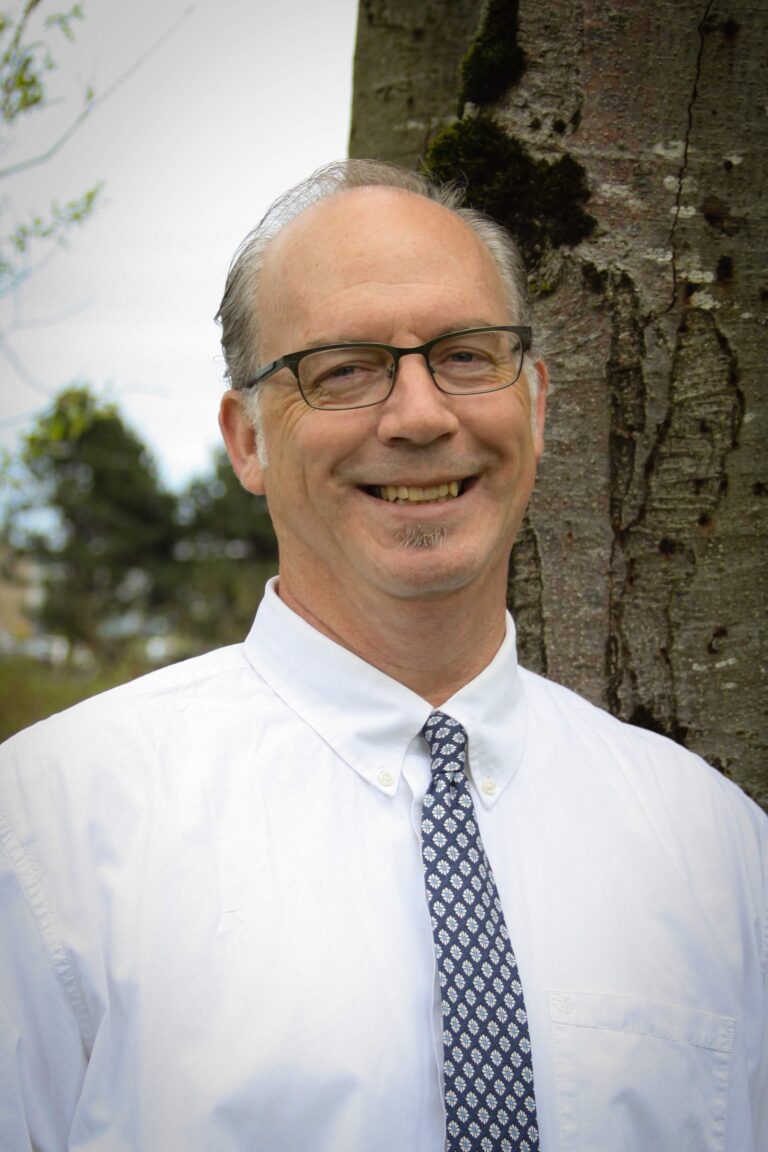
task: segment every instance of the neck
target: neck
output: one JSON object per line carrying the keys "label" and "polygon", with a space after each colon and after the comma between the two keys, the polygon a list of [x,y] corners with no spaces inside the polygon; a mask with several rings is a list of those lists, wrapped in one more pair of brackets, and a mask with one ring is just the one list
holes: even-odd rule
{"label": "neck", "polygon": [[435,707],[439,707],[457,691],[480,673],[493,659],[505,637],[505,587],[494,600],[499,605],[495,612],[488,612],[488,600],[473,589],[465,589],[428,599],[389,597],[370,606],[360,601],[339,611],[326,604],[306,603],[281,579],[278,588],[283,602],[316,629],[410,689]]}

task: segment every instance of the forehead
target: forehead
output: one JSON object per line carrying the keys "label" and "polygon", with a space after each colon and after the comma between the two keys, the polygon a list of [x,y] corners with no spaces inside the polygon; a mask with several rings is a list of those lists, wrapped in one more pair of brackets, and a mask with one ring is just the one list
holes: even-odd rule
{"label": "forehead", "polygon": [[[506,300],[500,274],[486,246],[464,221],[444,207],[412,193],[390,188],[367,188],[344,191],[304,211],[284,228],[266,249],[259,302],[263,342],[282,344],[310,339],[385,338],[381,326],[397,328],[428,322],[429,313],[445,313],[446,323],[460,325],[488,314],[488,323],[506,323]],[[280,351],[272,347],[269,356]]]}

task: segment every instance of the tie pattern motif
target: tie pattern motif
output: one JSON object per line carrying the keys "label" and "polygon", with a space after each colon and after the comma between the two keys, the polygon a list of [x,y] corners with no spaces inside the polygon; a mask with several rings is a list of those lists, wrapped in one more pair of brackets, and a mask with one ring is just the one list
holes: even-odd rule
{"label": "tie pattern motif", "polygon": [[446,1152],[536,1152],[539,1146],[530,1041],[521,983],[492,872],[482,844],[465,773],[467,738],[462,725],[438,710],[433,712],[422,730],[432,761],[432,781],[424,799],[422,815],[422,853],[442,999],[446,1133]]}

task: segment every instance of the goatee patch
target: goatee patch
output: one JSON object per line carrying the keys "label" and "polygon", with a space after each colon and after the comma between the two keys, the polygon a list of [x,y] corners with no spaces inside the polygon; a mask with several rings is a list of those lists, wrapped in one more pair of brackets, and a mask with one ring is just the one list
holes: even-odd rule
{"label": "goatee patch", "polygon": [[419,524],[415,524],[402,529],[399,535],[399,539],[404,549],[431,549],[439,547],[446,538],[446,529],[442,526],[434,526]]}

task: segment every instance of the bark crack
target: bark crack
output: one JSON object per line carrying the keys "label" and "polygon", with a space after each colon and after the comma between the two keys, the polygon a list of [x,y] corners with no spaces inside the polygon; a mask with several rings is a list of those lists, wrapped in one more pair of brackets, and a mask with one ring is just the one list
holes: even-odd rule
{"label": "bark crack", "polygon": [[688,170],[690,145],[693,129],[694,109],[698,98],[702,67],[705,40],[710,13],[715,0],[708,0],[697,28],[699,41],[692,89],[687,108],[687,122],[683,145],[683,154],[678,174],[673,217],[669,238],[671,254],[672,284],[671,297],[668,305],[659,315],[666,315],[674,308],[677,297],[678,277],[676,238],[678,225],[680,220],[685,180]]}
{"label": "bark crack", "polygon": [[[687,595],[695,579],[718,508],[727,490],[726,456],[736,447],[745,409],[735,354],[710,312],[688,308],[681,318],[673,358],[667,411],[654,436],[641,471],[629,460],[637,474],[632,516],[615,517],[610,575],[609,638],[606,654],[607,694],[611,712],[684,743],[688,729],[680,715],[673,654]],[[614,300],[616,337],[628,355],[631,309],[627,312],[627,285],[619,284],[618,298]],[[617,504],[623,511],[631,477],[623,476]],[[622,402],[613,414],[612,431],[618,419],[629,425]],[[647,593],[652,586],[658,590],[655,599]]]}

